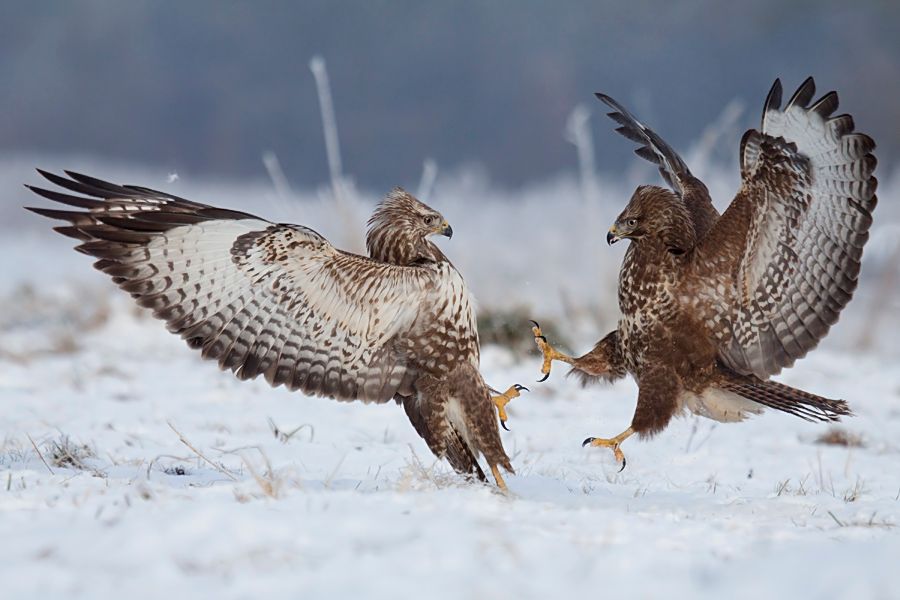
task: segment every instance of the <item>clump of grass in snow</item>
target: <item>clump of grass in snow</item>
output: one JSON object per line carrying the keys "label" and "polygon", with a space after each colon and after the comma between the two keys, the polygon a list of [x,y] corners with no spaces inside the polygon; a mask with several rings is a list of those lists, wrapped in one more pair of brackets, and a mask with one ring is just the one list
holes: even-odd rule
{"label": "clump of grass in snow", "polygon": [[776,485],[775,493],[777,497],[784,495],[806,496],[809,494],[806,485],[810,475],[808,474],[799,480],[796,486],[791,485],[791,481],[790,478],[783,480]]}
{"label": "clump of grass in snow", "polygon": [[43,291],[30,284],[23,284],[0,296],[0,302],[6,310],[0,317],[0,334],[28,331],[29,335],[16,345],[14,350],[0,346],[0,359],[23,365],[48,355],[60,355],[73,354],[83,350],[77,338],[81,334],[99,329],[109,321],[111,314],[108,292],[90,288],[75,288],[62,291]]}
{"label": "clump of grass in snow", "polygon": [[15,463],[21,463],[29,460],[29,453],[19,441],[11,438],[7,438],[0,445],[0,466],[9,466]]}
{"label": "clump of grass in snow", "polygon": [[853,486],[852,486],[845,491],[843,495],[843,500],[848,503],[856,501],[862,495],[866,493],[866,489],[863,480],[859,477],[857,477],[856,481]]}
{"label": "clump of grass in snow", "polygon": [[839,427],[833,427],[815,439],[815,443],[829,445],[834,445],[848,447],[865,447],[864,439],[859,435],[848,431]]}
{"label": "clump of grass in snow", "polygon": [[406,466],[400,470],[400,476],[397,482],[397,490],[403,492],[411,490],[418,490],[436,488],[441,489],[453,486],[467,486],[472,484],[457,474],[443,469],[441,461],[435,461],[429,466],[424,465],[416,453],[411,451],[412,458],[407,460]]}
{"label": "clump of grass in snow", "polygon": [[259,452],[262,457],[264,465],[264,469],[257,469],[251,461],[246,456],[242,458],[246,467],[264,495],[270,498],[278,499],[289,482],[284,476],[273,469],[270,460],[266,454],[259,450]]}
{"label": "clump of grass in snow", "polygon": [[96,453],[86,444],[80,444],[71,440],[68,436],[62,435],[58,439],[47,442],[45,454],[50,464],[56,467],[90,471],[95,473],[98,472],[84,461],[96,457]]}
{"label": "clump of grass in snow", "polygon": [[494,344],[507,349],[519,356],[524,356],[537,351],[533,336],[531,319],[538,321],[544,334],[555,348],[565,349],[569,347],[569,343],[561,334],[561,329],[553,319],[545,317],[537,318],[529,309],[522,307],[515,307],[506,309],[482,309],[477,314],[477,323],[480,341],[483,345]]}

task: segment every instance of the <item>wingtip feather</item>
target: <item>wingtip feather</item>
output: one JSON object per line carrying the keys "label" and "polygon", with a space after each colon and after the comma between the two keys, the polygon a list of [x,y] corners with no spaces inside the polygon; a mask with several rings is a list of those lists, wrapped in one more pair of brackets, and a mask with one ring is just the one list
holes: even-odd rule
{"label": "wingtip feather", "polygon": [[780,78],[776,78],[767,95],[764,105],[761,123],[761,127],[764,127],[766,114],[771,111],[775,111],[780,110],[782,99],[783,90]]}
{"label": "wingtip feather", "polygon": [[601,92],[595,92],[595,97],[599,100],[612,107],[615,102],[610,96]]}
{"label": "wingtip feather", "polygon": [[839,106],[839,99],[837,93],[834,91],[830,91],[812,105],[809,110],[816,113],[824,119],[828,119],[837,109]]}
{"label": "wingtip feather", "polygon": [[816,87],[815,82],[812,76],[810,76],[805,79],[792,96],[785,108],[786,111],[795,106],[806,109],[815,94]]}

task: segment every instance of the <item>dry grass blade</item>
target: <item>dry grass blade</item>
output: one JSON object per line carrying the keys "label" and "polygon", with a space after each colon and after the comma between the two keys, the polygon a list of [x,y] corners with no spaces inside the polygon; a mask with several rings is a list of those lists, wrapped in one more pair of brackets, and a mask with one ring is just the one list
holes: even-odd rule
{"label": "dry grass blade", "polygon": [[29,434],[26,433],[26,435],[38,456],[52,476],[54,472],[46,460],[36,444]]}
{"label": "dry grass blade", "polygon": [[398,491],[408,491],[414,489],[425,489],[430,488],[441,489],[453,486],[468,485],[477,481],[474,477],[466,476],[461,477],[454,472],[444,472],[439,470],[440,461],[434,461],[430,466],[426,466],[411,445],[410,448],[410,457],[407,461],[406,465],[401,471],[397,486]]}
{"label": "dry grass blade", "polygon": [[200,458],[221,473],[233,481],[237,481],[236,477],[221,465],[214,462],[197,449],[181,432],[179,432],[171,422],[167,421],[167,424],[178,437],[180,441]]}
{"label": "dry grass blade", "polygon": [[257,449],[265,464],[265,468],[263,472],[258,471],[247,457],[242,455],[241,458],[244,464],[265,495],[276,500],[280,497],[282,488],[283,480],[276,475],[268,457],[261,449]]}
{"label": "dry grass blade", "polygon": [[831,517],[837,524],[840,527],[846,527],[847,525],[836,517],[833,512],[829,510],[827,512]]}
{"label": "dry grass blade", "polygon": [[861,528],[873,528],[892,529],[896,527],[896,524],[886,519],[876,520],[877,512],[874,512],[869,519],[856,519],[849,521],[842,521],[831,511],[827,511],[827,513],[836,523],[839,527],[844,528],[852,527]]}
{"label": "dry grass blade", "polygon": [[313,425],[307,423],[299,425],[299,426],[288,432],[283,430],[279,427],[277,425],[271,417],[267,419],[271,431],[276,439],[283,443],[288,443],[295,434],[305,429],[309,429],[309,442],[314,441],[315,430]]}

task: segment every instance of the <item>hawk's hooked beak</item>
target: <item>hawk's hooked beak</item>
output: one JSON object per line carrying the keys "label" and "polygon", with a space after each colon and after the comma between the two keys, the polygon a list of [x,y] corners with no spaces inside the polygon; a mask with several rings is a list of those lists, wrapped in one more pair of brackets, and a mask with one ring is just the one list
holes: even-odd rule
{"label": "hawk's hooked beak", "polygon": [[614,243],[622,239],[618,232],[615,223],[610,228],[607,234],[606,238],[608,245],[612,245]]}
{"label": "hawk's hooked beak", "polygon": [[451,226],[445,220],[435,232],[452,239],[453,230]]}

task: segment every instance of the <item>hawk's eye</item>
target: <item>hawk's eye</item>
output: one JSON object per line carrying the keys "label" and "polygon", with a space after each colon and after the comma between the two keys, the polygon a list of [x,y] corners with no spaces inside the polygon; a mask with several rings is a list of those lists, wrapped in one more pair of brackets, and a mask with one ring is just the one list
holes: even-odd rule
{"label": "hawk's eye", "polygon": [[628,219],[627,222],[626,222],[629,227],[635,227],[637,223],[637,219],[631,218],[633,219]]}
{"label": "hawk's eye", "polygon": [[434,222],[436,217],[432,216],[426,216],[425,218],[424,216],[424,221],[425,225],[431,226]]}

